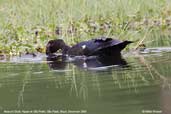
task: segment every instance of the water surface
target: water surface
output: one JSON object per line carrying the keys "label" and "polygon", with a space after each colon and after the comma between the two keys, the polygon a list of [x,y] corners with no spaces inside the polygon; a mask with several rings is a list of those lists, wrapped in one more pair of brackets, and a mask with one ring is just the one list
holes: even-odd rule
{"label": "water surface", "polygon": [[126,64],[122,65],[112,65],[105,67],[87,67],[84,62],[80,65],[70,62],[71,63],[66,62],[62,63],[59,62],[55,63],[46,61],[46,55],[39,55],[36,57],[26,56],[18,57],[14,57],[7,60],[0,60],[0,113],[12,113],[10,114],[19,113],[35,113],[42,114],[53,113],[63,114],[61,113],[74,114],[78,113],[81,114],[135,114],[152,113],[171,114],[171,108],[170,110],[171,102],[170,103],[171,96],[171,53],[169,48],[154,48],[139,52],[141,53],[133,52],[123,54]]}

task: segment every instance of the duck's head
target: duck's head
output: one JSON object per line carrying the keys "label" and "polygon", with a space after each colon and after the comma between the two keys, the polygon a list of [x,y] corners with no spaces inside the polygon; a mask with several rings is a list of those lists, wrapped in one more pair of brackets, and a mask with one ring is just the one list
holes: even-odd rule
{"label": "duck's head", "polygon": [[55,40],[51,40],[47,43],[46,48],[46,55],[50,55],[58,51],[58,50],[62,50],[62,54],[67,54],[67,52],[70,47],[66,45],[64,41],[61,39],[57,39]]}

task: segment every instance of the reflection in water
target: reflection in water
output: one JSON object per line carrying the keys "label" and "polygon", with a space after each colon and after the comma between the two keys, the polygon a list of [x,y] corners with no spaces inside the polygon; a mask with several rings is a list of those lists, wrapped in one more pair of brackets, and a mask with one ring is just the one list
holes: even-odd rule
{"label": "reflection in water", "polygon": [[[107,67],[115,65],[122,67],[126,67],[127,66],[127,62],[119,55],[115,56],[111,56],[95,57],[87,57],[89,58],[81,57],[75,57],[71,59],[73,60],[69,63],[71,63],[77,66],[78,67],[88,69],[96,68],[98,69]],[[67,57],[60,55],[56,55],[58,56],[53,56],[47,57],[47,61],[51,61],[49,62],[48,63],[49,67],[55,70],[60,70],[65,69],[65,68],[67,64]]]}
{"label": "reflection in water", "polygon": [[55,70],[61,70],[65,69],[66,65],[67,65],[66,60],[66,58],[64,56],[60,55],[59,56],[55,56],[47,57],[47,61],[51,61],[49,62],[48,63],[49,67]]}
{"label": "reflection in water", "polygon": [[[121,114],[141,114],[143,110],[151,110],[161,111],[165,114],[171,114],[170,106],[171,92],[171,64],[169,64],[171,61],[171,53],[148,54],[144,53],[132,57],[126,56],[125,60],[120,57],[113,59],[112,57],[100,58],[89,58],[87,59],[79,57],[71,61],[64,57],[60,56],[56,56],[49,58],[45,58],[41,60],[47,59],[49,62],[36,62],[22,63],[23,62],[16,63],[4,62],[0,63],[0,113],[4,110],[22,109],[27,110],[50,110],[48,109],[57,110],[87,110],[87,114],[114,114],[112,113]],[[95,70],[103,67],[107,67],[107,70]],[[116,65],[120,67],[112,67]],[[93,71],[90,69],[96,69]],[[130,67],[124,66],[131,66],[131,70]],[[38,59],[35,58],[31,60]]]}

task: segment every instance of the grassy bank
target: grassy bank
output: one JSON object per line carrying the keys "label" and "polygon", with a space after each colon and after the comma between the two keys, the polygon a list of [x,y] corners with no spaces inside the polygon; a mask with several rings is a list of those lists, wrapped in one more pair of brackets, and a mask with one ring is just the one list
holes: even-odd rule
{"label": "grassy bank", "polygon": [[68,44],[72,44],[89,39],[96,37],[102,36],[117,37],[122,40],[128,39],[129,40],[137,41],[131,48],[136,48],[140,44],[144,43],[147,47],[162,46],[170,46],[171,42],[171,0],[0,0],[0,53],[6,54],[17,55],[21,53],[30,52],[44,52],[44,48],[49,39],[61,38],[65,40]]}

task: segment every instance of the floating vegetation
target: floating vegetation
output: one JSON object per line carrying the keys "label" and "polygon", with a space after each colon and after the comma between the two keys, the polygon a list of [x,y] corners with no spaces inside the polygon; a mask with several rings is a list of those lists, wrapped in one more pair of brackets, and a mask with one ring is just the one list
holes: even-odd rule
{"label": "floating vegetation", "polygon": [[38,53],[36,52],[45,53],[45,46],[48,40],[58,38],[64,39],[67,43],[71,45],[81,41],[87,40],[95,37],[104,36],[113,37],[117,37],[122,40],[129,40],[138,41],[133,45],[134,49],[135,49],[142,45],[150,47],[159,46],[169,46],[171,43],[171,6],[170,8],[171,2],[169,1],[153,0],[148,1],[126,0],[70,0],[66,1],[60,0],[31,0],[27,1],[19,0],[12,1],[8,0],[2,0],[0,3],[0,17],[1,15],[0,24],[0,53],[1,59],[5,55],[17,55],[33,53]]}

